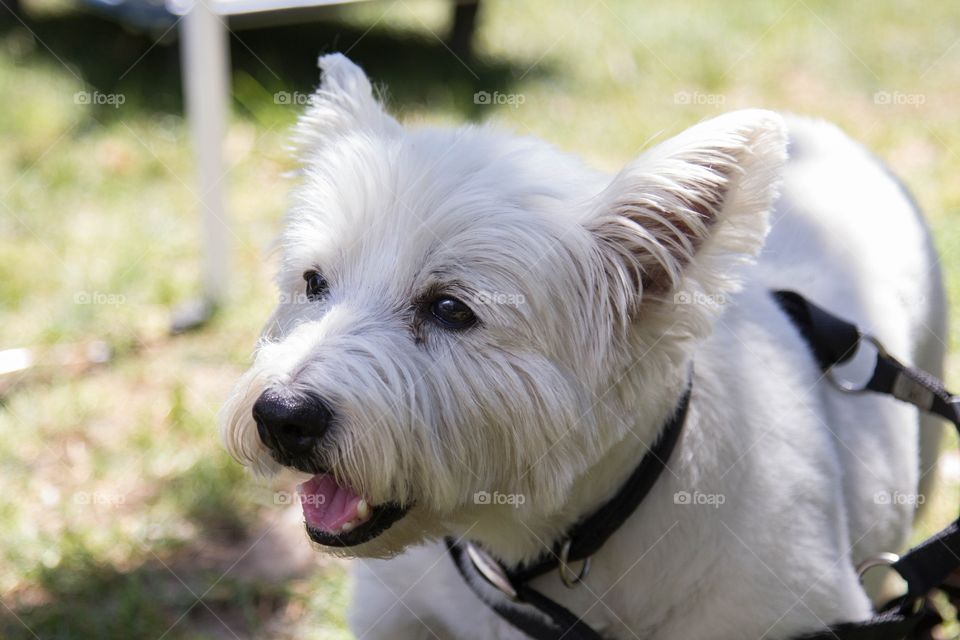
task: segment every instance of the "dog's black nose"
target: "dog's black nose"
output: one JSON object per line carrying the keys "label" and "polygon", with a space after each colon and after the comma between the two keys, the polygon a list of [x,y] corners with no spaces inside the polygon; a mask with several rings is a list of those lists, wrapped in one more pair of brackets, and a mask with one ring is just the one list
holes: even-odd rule
{"label": "dog's black nose", "polygon": [[318,443],[329,427],[332,420],[332,412],[326,403],[318,397],[300,394],[296,395],[274,390],[267,390],[261,394],[255,403],[252,412],[260,438],[267,447],[294,455],[307,453]]}

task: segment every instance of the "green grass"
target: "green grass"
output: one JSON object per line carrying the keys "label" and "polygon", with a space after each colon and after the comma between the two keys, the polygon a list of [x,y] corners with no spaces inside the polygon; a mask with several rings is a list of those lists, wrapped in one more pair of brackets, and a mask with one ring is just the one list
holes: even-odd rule
{"label": "green grass", "polygon": [[[320,24],[240,31],[232,46],[234,102],[225,151],[231,169],[224,178],[234,230],[229,304],[201,333],[170,339],[164,333],[172,306],[198,293],[198,230],[191,155],[182,113],[175,44],[158,44],[52,2],[28,4],[25,27],[0,11],[0,349],[37,345],[48,363],[103,339],[116,354],[110,365],[90,370],[44,365],[6,390],[0,414],[0,638],[73,638],[211,638],[239,637],[344,638],[345,579],[339,562],[290,559],[300,570],[276,578],[256,569],[265,560],[295,556],[299,531],[273,542],[273,534],[297,528],[220,450],[214,428],[217,408],[246,361],[272,296],[267,249],[284,207],[291,163],[284,146],[297,109],[273,102],[275,92],[309,92],[316,81],[315,58],[319,51],[346,49],[389,89],[389,105],[410,122],[448,123],[493,118],[516,130],[545,138],[606,168],[616,168],[650,143],[712,114],[739,107],[762,106],[822,116],[837,122],[878,152],[910,186],[932,221],[954,304],[960,302],[960,134],[955,120],[960,98],[960,48],[955,45],[960,4],[877,2],[867,12],[854,3],[781,0],[754,3],[489,0],[481,16],[477,60],[462,65],[438,40],[448,21],[446,1],[371,2],[326,14]],[[947,520],[957,503],[957,486],[943,490],[921,532]],[[473,93],[480,90],[523,95],[522,106],[474,105]],[[122,107],[77,105],[76,91],[124,94]],[[877,104],[875,93],[921,97],[923,104]],[[960,387],[958,360],[953,356],[948,378]]]}

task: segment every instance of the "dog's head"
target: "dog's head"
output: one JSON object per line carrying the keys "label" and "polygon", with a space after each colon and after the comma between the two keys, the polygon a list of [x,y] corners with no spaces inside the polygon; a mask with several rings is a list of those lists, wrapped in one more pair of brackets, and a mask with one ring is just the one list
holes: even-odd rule
{"label": "dog's head", "polygon": [[777,170],[784,156],[785,136],[779,117],[763,111],[736,112],[702,124],[648,151],[611,179],[543,143],[482,127],[406,129],[384,112],[362,70],[341,55],[321,57],[322,83],[296,130],[302,173],[281,238],[280,302],[263,333],[254,361],[224,408],[221,429],[226,446],[236,458],[264,475],[291,468],[306,474],[300,490],[308,532],[315,542],[362,555],[387,555],[423,538],[466,531],[494,512],[526,518],[561,513],[576,482],[631,430],[636,437],[651,442],[656,424],[672,407],[693,339],[706,334],[715,303],[735,288],[734,263],[754,254],[762,243]]}

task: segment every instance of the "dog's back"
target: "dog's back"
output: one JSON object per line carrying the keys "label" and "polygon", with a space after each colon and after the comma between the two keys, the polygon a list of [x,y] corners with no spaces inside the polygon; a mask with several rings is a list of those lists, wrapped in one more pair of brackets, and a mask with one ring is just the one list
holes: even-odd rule
{"label": "dog's back", "polygon": [[[794,289],[837,314],[855,320],[863,330],[879,338],[891,353],[941,377],[946,349],[946,303],[939,264],[926,223],[911,196],[881,162],[830,123],[790,117],[789,159],[784,169],[781,196],[771,217],[772,229],[758,263],[757,280],[765,289]],[[916,504],[923,504],[924,496],[932,480],[941,428],[936,419],[922,416],[920,435],[904,424],[916,424],[915,410],[886,397],[844,395],[821,392],[830,419],[825,426],[835,434],[844,471],[844,489],[851,526],[850,535],[855,557],[874,553],[881,547],[897,546],[887,533],[896,527],[876,526],[898,517],[906,533]],[[920,440],[919,470],[917,460],[918,436]]]}

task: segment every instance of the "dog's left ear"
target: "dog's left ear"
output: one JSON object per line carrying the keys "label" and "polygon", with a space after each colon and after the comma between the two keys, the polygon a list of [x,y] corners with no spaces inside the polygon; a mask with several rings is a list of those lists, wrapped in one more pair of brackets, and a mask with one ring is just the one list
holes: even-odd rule
{"label": "dog's left ear", "polygon": [[297,155],[302,162],[308,164],[317,157],[319,151],[339,137],[355,134],[388,138],[401,133],[401,125],[385,111],[364,71],[344,55],[337,53],[325,55],[319,58],[318,65],[321,71],[321,84],[310,98],[309,106],[298,121],[294,131],[294,139]]}
{"label": "dog's left ear", "polygon": [[706,281],[717,283],[731,270],[730,260],[742,260],[758,254],[768,229],[767,214],[776,195],[779,172],[786,157],[787,135],[783,120],[773,112],[758,110],[736,111],[702,123],[649,150],[623,169],[596,199],[587,225],[598,241],[615,306],[630,315],[638,311],[641,299],[671,300],[684,282],[695,281],[703,285],[700,291],[712,289]]}

